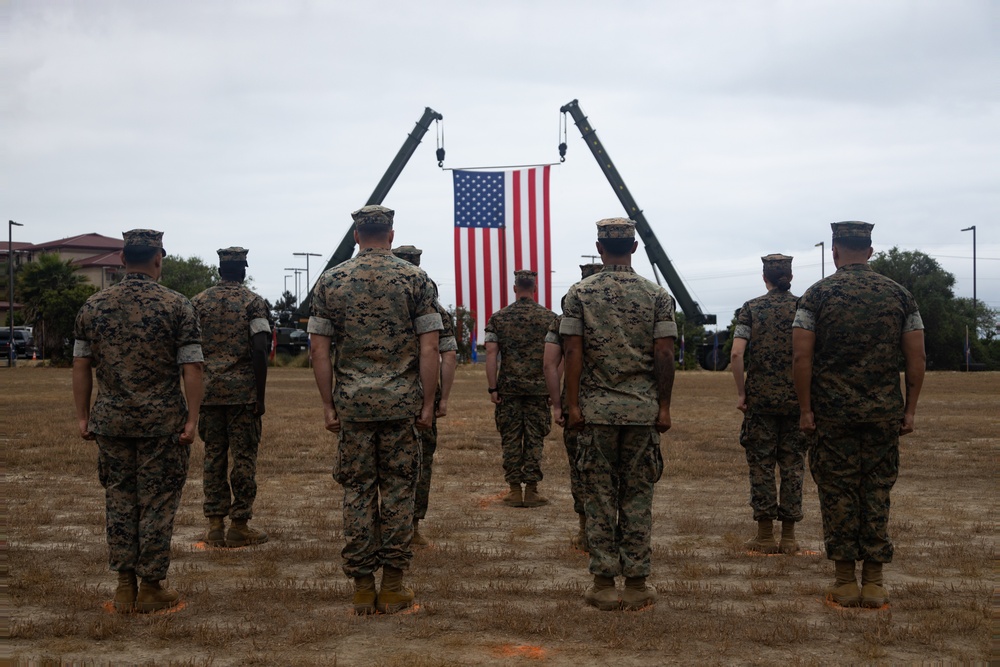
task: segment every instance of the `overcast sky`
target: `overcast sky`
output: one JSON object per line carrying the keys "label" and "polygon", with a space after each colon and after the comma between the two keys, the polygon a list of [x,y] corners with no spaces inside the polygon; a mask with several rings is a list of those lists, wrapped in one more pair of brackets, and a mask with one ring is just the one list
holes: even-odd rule
{"label": "overcast sky", "polygon": [[[820,277],[822,240],[830,274],[830,221],[872,221],[876,251],[896,246],[928,252],[957,277],[956,294],[972,297],[972,227],[978,227],[978,298],[1000,309],[1000,3],[987,0],[542,2],[538,0],[389,2],[197,1],[132,2],[9,0],[0,4],[0,202],[5,218],[19,221],[15,240],[39,243],[93,231],[111,237],[136,226],[164,230],[167,252],[217,262],[216,248],[247,246],[254,288],[273,302],[283,292],[287,267],[305,267],[295,252],[321,253],[310,264],[313,281],[350,226],[349,212],[363,205],[427,105],[444,115],[446,167],[558,162],[559,107],[576,98],[701,309],[726,323],[742,302],[763,292],[759,256],[778,251],[795,256],[793,292],[799,293]],[[454,303],[452,176],[436,166],[433,127],[384,202],[396,210],[396,242],[423,247],[423,266],[440,285],[443,304]],[[553,282],[559,294],[578,278],[581,255],[593,253],[596,220],[622,214],[621,205],[571,121],[567,161],[552,171]],[[636,256],[637,270],[653,278],[643,253]]]}

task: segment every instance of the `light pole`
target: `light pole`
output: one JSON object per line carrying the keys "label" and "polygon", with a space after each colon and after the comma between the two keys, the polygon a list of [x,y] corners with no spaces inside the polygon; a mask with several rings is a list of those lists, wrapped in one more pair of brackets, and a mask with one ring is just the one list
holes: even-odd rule
{"label": "light pole", "polygon": [[292,254],[295,256],[304,256],[306,260],[307,293],[307,296],[311,291],[311,285],[309,269],[309,259],[311,256],[315,256],[319,257],[323,255],[316,253],[301,252],[297,252]]}
{"label": "light pole", "polygon": [[825,277],[825,241],[822,241],[814,245],[814,247],[821,247],[821,279]]}
{"label": "light pole", "polygon": [[283,298],[285,293],[289,292],[288,291],[287,284],[287,280],[293,275],[289,274],[285,274],[284,277],[284,290],[282,296]]}
{"label": "light pole", "polygon": [[14,305],[14,270],[13,266],[14,258],[14,253],[12,245],[12,230],[13,226],[24,226],[22,224],[9,219],[9,236],[8,251],[9,279],[9,348],[8,357],[9,367],[16,366],[16,355],[14,335],[13,313]]}
{"label": "light pole", "polygon": [[283,270],[293,271],[295,275],[296,299],[296,307],[300,306],[299,295],[299,275],[305,272],[305,269],[301,268],[291,268],[287,267]]}
{"label": "light pole", "polygon": [[977,302],[976,289],[976,225],[960,230],[963,231],[973,231],[973,321],[976,338],[978,340]]}

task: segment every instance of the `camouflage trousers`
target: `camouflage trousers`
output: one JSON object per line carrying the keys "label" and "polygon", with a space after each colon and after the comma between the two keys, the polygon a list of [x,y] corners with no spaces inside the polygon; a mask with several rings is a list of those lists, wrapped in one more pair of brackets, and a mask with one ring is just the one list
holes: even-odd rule
{"label": "camouflage trousers", "polygon": [[[797,414],[793,416],[755,413],[751,411],[744,416],[740,434],[740,444],[744,447],[749,469],[750,491],[750,503],[755,521],[774,520],[798,522],[802,520],[802,489],[805,467],[805,456],[811,438],[799,430],[799,418]],[[776,464],[780,475],[780,499],[775,477]]]}
{"label": "camouflage trousers", "polygon": [[[569,464],[570,487],[573,500],[573,504],[574,512],[579,515],[585,514],[584,498],[583,491],[583,484],[578,466],[577,465],[579,432],[564,427],[563,434],[563,438]],[[569,416],[564,412],[564,417]]]}
{"label": "camouflage trousers", "polygon": [[540,464],[544,448],[544,438],[551,430],[551,416],[546,396],[503,396],[502,402],[495,407],[495,423],[501,436],[504,474],[507,484],[534,483],[541,481],[543,477]]}
{"label": "camouflage trousers", "polygon": [[333,472],[334,479],[343,486],[343,529],[346,542],[342,555],[344,561],[343,570],[350,578],[371,574],[384,564],[403,570],[408,569],[412,557],[411,542],[413,531],[414,496],[420,465],[420,443],[413,419],[378,422],[343,422]]}
{"label": "camouflage trousers", "polygon": [[414,518],[421,520],[425,518],[428,506],[432,472],[433,460],[437,444],[437,420],[435,416],[429,429],[417,431],[420,440],[421,452],[420,469],[417,483],[414,510]]}
{"label": "camouflage trousers", "polygon": [[179,434],[155,437],[114,437],[97,434],[99,483],[105,488],[106,504],[106,526],[110,570],[115,571],[134,570],[140,578],[158,582],[166,577],[170,562],[170,549],[175,516],[187,476],[191,446],[179,444]]}
{"label": "camouflage trousers", "polygon": [[653,426],[621,426],[585,424],[578,437],[577,465],[583,484],[586,530],[590,556],[589,570],[591,574],[604,576],[647,577],[651,570],[651,546],[653,487],[662,475],[663,465],[659,435]]}
{"label": "camouflage trousers", "polygon": [[199,435],[205,444],[203,485],[205,498],[203,508],[205,517],[229,517],[240,520],[252,519],[252,507],[258,490],[255,478],[258,447],[261,435],[261,418],[254,414],[254,404],[243,405],[224,405],[202,406],[198,427]]}
{"label": "camouflage trousers", "polygon": [[890,492],[897,478],[899,465],[898,422],[887,422],[840,424],[817,420],[817,439],[810,449],[810,469],[818,488],[826,551],[828,559],[851,561],[862,560],[884,563],[892,562],[893,546],[887,530],[890,505]]}

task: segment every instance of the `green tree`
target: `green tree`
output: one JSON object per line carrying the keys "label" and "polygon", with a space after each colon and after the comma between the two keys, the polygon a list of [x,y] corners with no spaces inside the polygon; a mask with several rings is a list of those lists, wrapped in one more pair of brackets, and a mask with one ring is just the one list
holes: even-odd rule
{"label": "green tree", "polygon": [[57,360],[68,358],[76,313],[90,295],[96,292],[96,288],[86,283],[86,279],[78,274],[70,262],[61,260],[57,254],[46,253],[41,255],[37,260],[23,267],[19,276],[20,294],[26,309],[26,319],[40,329],[41,335],[36,331],[36,341],[41,340],[46,357]]}
{"label": "green tree", "polygon": [[925,345],[928,369],[955,369],[964,361],[965,326],[971,323],[971,313],[964,317],[960,301],[954,297],[953,289],[955,282],[954,275],[944,270],[935,259],[919,251],[905,251],[893,246],[889,251],[877,253],[870,262],[872,269],[904,286],[915,297],[925,328]]}
{"label": "green tree", "polygon": [[220,279],[217,266],[208,266],[200,257],[193,256],[186,259],[169,256],[163,258],[160,283],[190,298],[210,287],[218,283]]}

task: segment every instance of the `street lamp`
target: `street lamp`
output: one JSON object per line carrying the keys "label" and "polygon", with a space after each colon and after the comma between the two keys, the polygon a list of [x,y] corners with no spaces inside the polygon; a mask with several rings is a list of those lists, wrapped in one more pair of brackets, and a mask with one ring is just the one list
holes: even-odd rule
{"label": "street lamp", "polygon": [[283,270],[293,271],[295,275],[296,299],[296,307],[298,307],[300,303],[299,298],[299,275],[305,272],[305,269],[301,268],[293,268],[285,267]]}
{"label": "street lamp", "polygon": [[976,225],[960,230],[963,231],[973,231],[973,317],[974,329],[976,336],[977,341],[978,339],[977,305],[976,288]]}
{"label": "street lamp", "polygon": [[814,245],[814,247],[821,247],[821,279],[825,277],[825,241],[822,241]]}
{"label": "street lamp", "polygon": [[309,258],[312,256],[316,256],[318,257],[323,256],[317,253],[299,252],[291,253],[295,256],[304,256],[306,259],[306,266],[307,288],[307,296],[311,291],[311,284],[309,270]]}
{"label": "street lamp", "polygon": [[288,291],[287,285],[287,281],[291,276],[292,278],[292,274],[287,274],[285,275],[284,276],[284,290],[282,296],[283,298],[285,293],[289,292]]}
{"label": "street lamp", "polygon": [[16,366],[16,355],[14,335],[13,313],[14,303],[14,271],[13,267],[14,255],[12,244],[12,230],[13,226],[17,226],[21,227],[24,225],[9,219],[9,239],[8,248],[9,282],[9,350],[8,357],[9,367]]}

